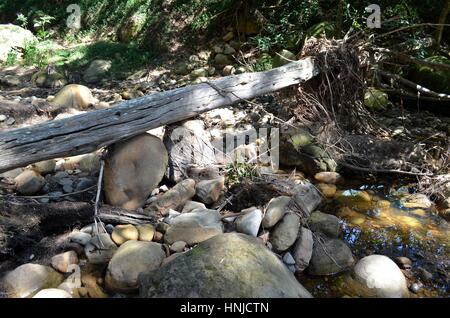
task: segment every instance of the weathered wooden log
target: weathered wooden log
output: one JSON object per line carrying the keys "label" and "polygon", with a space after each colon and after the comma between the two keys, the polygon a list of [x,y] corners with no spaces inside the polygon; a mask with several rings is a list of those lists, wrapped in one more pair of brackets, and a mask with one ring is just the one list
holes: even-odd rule
{"label": "weathered wooden log", "polygon": [[[74,202],[64,201],[59,202],[46,204],[28,203],[0,203],[0,260],[7,255],[11,255],[38,242],[47,235],[60,234],[76,226],[82,226],[94,222],[94,208],[92,204],[85,202]],[[99,217],[102,222],[116,224],[141,224],[152,223],[153,219],[151,217],[107,205],[102,205],[99,210]]]}
{"label": "weathered wooden log", "polygon": [[0,132],[0,173],[38,161],[65,156],[71,156],[90,152],[118,141],[123,140],[160,126],[187,119],[204,112],[217,108],[233,104],[244,99],[248,99],[307,81],[319,73],[313,58],[309,57],[268,71],[227,76],[213,81],[144,96],[133,100],[122,102],[111,108],[93,111],[68,118],[42,123],[37,125]]}

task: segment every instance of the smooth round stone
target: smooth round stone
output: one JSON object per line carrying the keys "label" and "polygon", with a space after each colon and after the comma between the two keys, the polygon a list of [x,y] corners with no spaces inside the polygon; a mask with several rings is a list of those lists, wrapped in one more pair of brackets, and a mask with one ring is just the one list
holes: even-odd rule
{"label": "smooth round stone", "polygon": [[155,233],[155,229],[153,225],[149,224],[143,224],[141,225],[137,225],[136,227],[139,233],[138,240],[143,241],[152,241]]}
{"label": "smooth round stone", "polygon": [[288,212],[290,213],[285,214],[281,221],[275,227],[270,238],[274,251],[278,253],[283,252],[290,248],[295,242],[299,231],[300,223],[300,218],[294,213]]}
{"label": "smooth round stone", "polygon": [[48,289],[44,289],[38,292],[33,298],[72,298],[72,297],[67,291],[60,289],[54,288],[50,288]]}
{"label": "smooth round stone", "polygon": [[421,290],[421,286],[419,284],[415,283],[414,283],[410,286],[410,290],[414,293],[416,294]]}
{"label": "smooth round stone", "polygon": [[281,197],[272,198],[269,202],[266,209],[262,222],[262,226],[265,228],[270,228],[279,222],[286,212],[286,208],[289,203],[291,198],[287,196],[279,196]]}
{"label": "smooth round stone", "polygon": [[51,262],[52,267],[60,272],[64,273],[68,272],[68,270],[71,265],[78,264],[78,257],[76,252],[74,251],[69,251],[56,255],[52,257]]}
{"label": "smooth round stone", "polygon": [[114,229],[111,235],[112,240],[118,245],[120,245],[124,243],[129,240],[138,240],[139,236],[139,233],[137,229],[133,225],[129,224],[125,225],[117,225]]}
{"label": "smooth round stone", "polygon": [[336,193],[337,189],[335,185],[333,184],[320,183],[315,186],[320,190],[320,192],[327,198],[333,198]]}
{"label": "smooth round stone", "polygon": [[88,244],[92,237],[90,234],[83,232],[72,232],[69,236],[70,241],[76,243],[80,244],[80,245],[84,246],[87,244]]}
{"label": "smooth round stone", "polygon": [[114,226],[111,224],[107,224],[105,227],[106,231],[110,234],[112,234],[113,230],[114,230]]}
{"label": "smooth round stone", "polygon": [[176,253],[178,253],[183,252],[186,246],[186,242],[182,241],[176,241],[178,242],[174,242],[170,247],[170,250]]}
{"label": "smooth round stone", "polygon": [[335,172],[318,172],[320,173],[316,173],[314,177],[318,182],[329,184],[335,184],[341,181],[342,179],[341,175],[339,173]]}
{"label": "smooth round stone", "polygon": [[353,271],[356,282],[357,280],[364,287],[367,293],[367,296],[385,298],[398,298],[409,297],[409,294],[405,277],[397,265],[389,258],[383,255],[371,255],[361,259],[355,266]]}

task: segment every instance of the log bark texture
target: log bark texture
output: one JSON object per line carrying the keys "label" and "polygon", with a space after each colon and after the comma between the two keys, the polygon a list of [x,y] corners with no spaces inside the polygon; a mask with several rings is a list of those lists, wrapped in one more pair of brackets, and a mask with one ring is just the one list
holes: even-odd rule
{"label": "log bark texture", "polygon": [[[21,250],[31,247],[47,235],[60,234],[70,230],[75,226],[82,226],[93,223],[94,207],[92,204],[85,202],[75,202],[64,201],[60,202],[44,204],[30,203],[14,203],[0,202],[0,261],[5,257],[13,255]],[[99,208],[99,218],[106,224],[140,224],[155,223],[152,218],[144,215],[135,213],[120,208],[104,205]]]}
{"label": "log bark texture", "polygon": [[0,173],[19,167],[43,160],[86,153],[145,132],[151,129],[190,118],[204,112],[217,108],[233,104],[244,99],[250,99],[256,96],[274,91],[307,81],[319,73],[314,64],[313,58],[309,57],[268,71],[227,76],[213,81],[144,96],[133,100],[122,102],[111,108],[93,111],[63,119],[48,122],[32,126],[0,132]]}

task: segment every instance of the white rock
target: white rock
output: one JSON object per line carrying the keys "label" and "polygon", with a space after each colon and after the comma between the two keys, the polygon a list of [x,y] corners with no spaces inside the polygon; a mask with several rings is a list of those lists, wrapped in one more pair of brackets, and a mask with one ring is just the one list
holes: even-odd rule
{"label": "white rock", "polygon": [[72,297],[67,291],[60,289],[54,288],[50,288],[48,289],[44,289],[38,292],[33,298],[72,298]]}
{"label": "white rock", "polygon": [[361,259],[354,267],[354,274],[355,280],[362,284],[366,289],[368,296],[374,296],[382,298],[400,298],[409,297],[409,294],[405,277],[397,265],[389,258],[383,255],[371,255]]}

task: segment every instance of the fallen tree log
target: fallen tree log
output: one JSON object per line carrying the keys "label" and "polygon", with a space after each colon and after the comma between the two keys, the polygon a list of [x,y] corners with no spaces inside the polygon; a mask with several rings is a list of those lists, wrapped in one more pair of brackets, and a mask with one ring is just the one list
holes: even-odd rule
{"label": "fallen tree log", "polygon": [[[10,202],[2,202],[0,212],[0,261],[6,257],[14,254],[37,243],[44,237],[48,235],[59,234],[69,231],[76,226],[80,227],[93,222],[94,208],[92,204],[85,202],[75,202],[64,201],[53,203],[45,204]],[[102,222],[116,224],[139,224],[154,223],[152,218],[144,215],[135,213],[115,207],[104,205],[99,208],[99,217]]]}
{"label": "fallen tree log", "polygon": [[0,132],[0,173],[12,169],[43,160],[66,156],[71,156],[91,152],[97,149],[142,133],[148,130],[190,118],[201,113],[217,108],[233,104],[244,99],[248,99],[307,81],[319,73],[311,56],[268,71],[227,76],[213,81],[144,96],[133,100],[122,102],[111,108],[94,111],[59,120],[52,121],[28,127]]}

